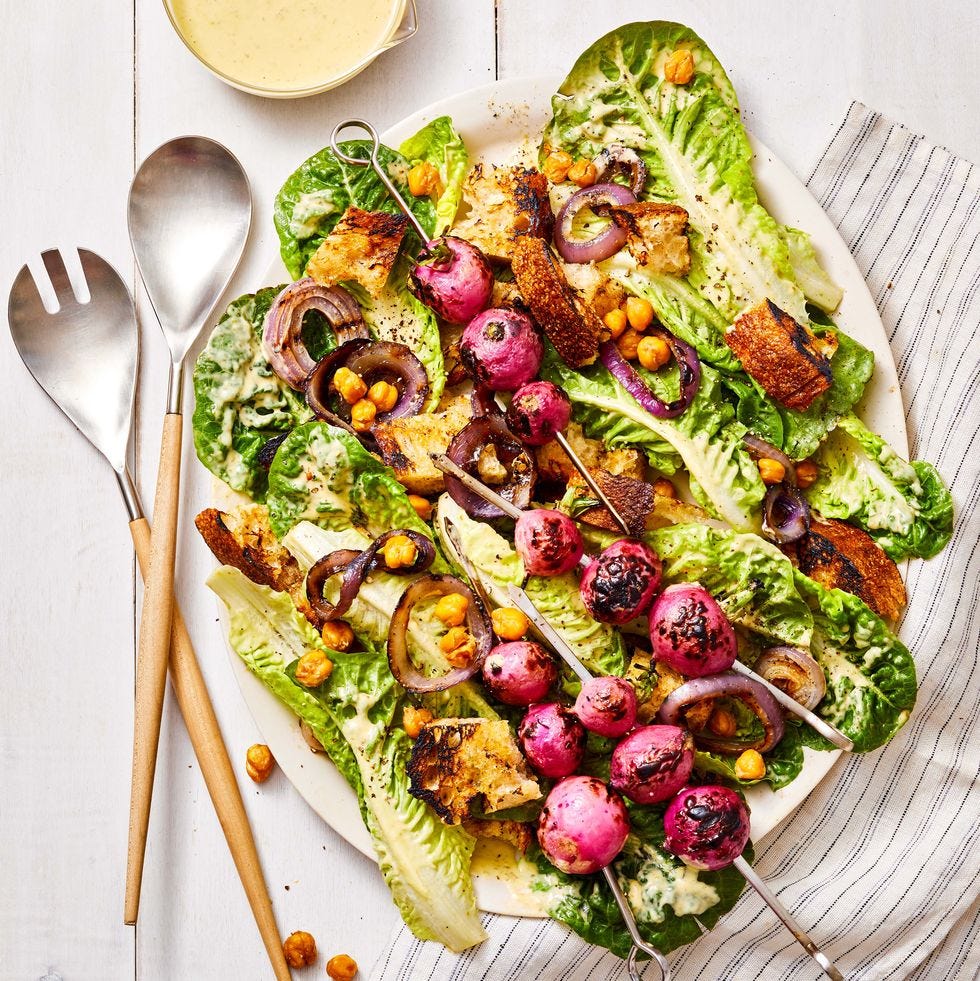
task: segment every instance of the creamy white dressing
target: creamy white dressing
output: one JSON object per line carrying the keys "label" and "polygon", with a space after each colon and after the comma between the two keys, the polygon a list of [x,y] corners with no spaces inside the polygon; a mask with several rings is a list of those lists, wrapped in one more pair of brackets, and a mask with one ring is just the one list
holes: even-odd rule
{"label": "creamy white dressing", "polygon": [[290,231],[299,240],[310,238],[318,232],[326,219],[336,210],[332,190],[328,188],[303,194],[296,200],[290,220]]}
{"label": "creamy white dressing", "polygon": [[172,17],[185,42],[210,67],[229,78],[250,87],[279,91],[302,91],[342,77],[378,50],[390,37],[404,7],[404,0],[358,0],[352,3],[339,0],[290,0],[289,4],[275,0],[169,0]]}
{"label": "creamy white dressing", "polygon": [[349,495],[354,483],[345,447],[338,440],[328,440],[320,431],[313,431],[305,451],[299,459],[300,471],[287,482],[293,489],[303,494],[306,502],[304,509],[295,520],[314,520],[326,513],[350,513]]}
{"label": "creamy white dressing", "polygon": [[644,859],[637,872],[636,877],[625,883],[629,901],[639,922],[658,923],[663,922],[666,907],[670,905],[678,916],[691,914],[700,915],[720,901],[720,897],[713,886],[700,880],[697,871],[684,865],[675,865],[663,855],[654,849],[642,847]]}

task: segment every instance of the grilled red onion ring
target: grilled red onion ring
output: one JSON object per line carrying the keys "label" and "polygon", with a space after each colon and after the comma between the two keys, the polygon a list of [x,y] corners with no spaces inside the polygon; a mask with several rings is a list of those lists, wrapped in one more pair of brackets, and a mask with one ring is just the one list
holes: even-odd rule
{"label": "grilled red onion ring", "polygon": [[[494,490],[520,510],[529,507],[537,473],[534,457],[508,429],[501,415],[487,415],[469,422],[452,440],[447,450],[448,458],[479,480],[478,465],[482,451],[490,444],[494,447],[498,460],[509,472],[509,481]],[[470,517],[481,520],[493,520],[505,515],[496,505],[488,502],[464,486],[458,478],[445,474],[446,489],[452,498]]]}
{"label": "grilled red onion ring", "polygon": [[683,710],[702,700],[724,696],[738,698],[757,715],[764,728],[763,738],[744,740],[719,737],[706,730],[693,733],[695,742],[703,748],[725,754],[739,754],[751,748],[765,753],[783,738],[785,724],[781,708],[771,693],[760,682],[730,671],[689,680],[669,694],[661,706],[657,718],[663,723],[684,726]]}
{"label": "grilled red onion ring", "polygon": [[473,387],[470,397],[473,419],[489,416],[503,416],[504,412],[496,401],[495,394],[486,385],[476,382]]}
{"label": "grilled red onion ring", "polygon": [[663,328],[651,328],[648,332],[662,337],[670,348],[680,373],[680,396],[675,400],[666,403],[653,393],[631,365],[624,359],[613,341],[607,341],[600,346],[600,359],[614,377],[640,405],[654,416],[660,418],[673,418],[682,414],[690,405],[696,395],[700,385],[701,375],[700,359],[694,349]]}
{"label": "grilled red onion ring", "polygon": [[[415,692],[442,691],[471,677],[479,671],[493,644],[493,636],[490,620],[481,602],[468,586],[455,577],[447,575],[427,575],[411,583],[402,595],[391,618],[387,648],[389,666],[394,677],[405,689]],[[430,597],[454,594],[461,595],[467,599],[466,628],[476,643],[476,653],[471,663],[464,668],[454,668],[444,675],[432,677],[425,675],[412,663],[408,649],[408,631],[413,607],[419,602]]]}
{"label": "grilled red onion ring", "polygon": [[754,666],[755,672],[783,691],[806,708],[812,710],[820,703],[826,692],[826,681],[823,670],[813,657],[806,652],[789,646],[777,646],[768,649],[761,654]]}
{"label": "grilled red onion ring", "polygon": [[[366,576],[373,569],[378,569],[397,575],[407,575],[421,572],[430,567],[435,557],[435,547],[427,537],[418,532],[408,529],[395,529],[382,535],[365,550],[341,549],[328,554],[317,561],[309,570],[306,581],[307,597],[314,612],[323,620],[328,621],[340,618],[348,611]],[[417,559],[411,566],[389,569],[380,550],[388,540],[396,536],[406,536],[417,546]],[[343,573],[340,595],[336,604],[329,603],[323,596],[324,587],[329,580],[339,572]]]}
{"label": "grilled red onion ring", "polygon": [[305,315],[312,309],[322,313],[334,329],[338,343],[369,336],[359,305],[352,295],[339,286],[325,287],[307,277],[288,285],[277,296],[270,307],[265,320],[262,345],[264,354],[277,375],[294,389],[301,390],[315,363],[302,341],[302,328]]}
{"label": "grilled red onion ring", "polygon": [[346,342],[320,360],[309,375],[306,385],[307,404],[318,417],[333,422],[337,417],[349,425],[352,407],[344,400],[331,393],[330,386],[334,376],[339,368],[346,367],[361,377],[369,387],[379,381],[385,381],[395,385],[399,392],[398,402],[392,410],[378,413],[375,420],[382,421],[419,413],[424,405],[429,393],[428,378],[424,367],[407,346],[392,342],[357,339]]}
{"label": "grilled red onion ring", "polygon": [[748,432],[742,437],[742,441],[749,451],[750,455],[757,461],[764,458],[775,460],[783,466],[786,474],[784,481],[795,487],[797,483],[795,465],[784,453],[772,444],[752,433]]}
{"label": "grilled red onion ring", "polygon": [[605,259],[617,252],[627,241],[627,231],[613,221],[591,239],[581,240],[572,237],[573,222],[582,210],[604,204],[622,205],[635,203],[636,197],[627,187],[613,183],[603,183],[584,188],[572,194],[560,210],[555,223],[554,238],[555,247],[565,261],[573,263],[586,263]]}
{"label": "grilled red onion ring", "polygon": [[772,541],[778,544],[785,544],[797,541],[810,531],[810,507],[797,486],[787,483],[782,483],[768,488],[763,503],[763,534]]}
{"label": "grilled red onion ring", "polygon": [[642,193],[647,177],[647,167],[634,149],[625,147],[620,144],[613,144],[601,151],[592,161],[597,169],[597,182],[612,182],[612,177],[619,173],[627,175],[629,179],[628,187],[636,197]]}

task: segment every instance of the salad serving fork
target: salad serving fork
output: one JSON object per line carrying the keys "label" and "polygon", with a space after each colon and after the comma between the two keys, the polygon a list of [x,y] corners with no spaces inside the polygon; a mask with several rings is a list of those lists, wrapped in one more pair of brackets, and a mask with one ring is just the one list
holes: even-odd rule
{"label": "salad serving fork", "polygon": [[[25,264],[16,276],[8,299],[8,322],[15,347],[34,379],[89,442],[106,458],[115,473],[129,518],[130,529],[141,572],[146,575],[151,557],[151,534],[126,460],[136,385],[138,330],[135,308],[129,290],[112,266],[96,254],[81,248],[78,253],[90,300],[78,301],[60,251],[44,251],[41,258],[59,307],[51,313],[45,307],[31,270]],[[248,818],[192,642],[178,608],[174,605],[168,644],[171,680],[199,765],[278,981],[288,981],[290,976]]]}

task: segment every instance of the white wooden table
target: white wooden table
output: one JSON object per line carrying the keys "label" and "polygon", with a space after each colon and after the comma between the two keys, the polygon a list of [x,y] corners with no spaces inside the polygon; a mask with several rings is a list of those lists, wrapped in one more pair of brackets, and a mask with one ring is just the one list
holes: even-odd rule
{"label": "white wooden table", "polygon": [[[160,0],[63,0],[39,5],[3,0],[0,5],[0,219],[0,288],[4,294],[20,264],[46,247],[84,245],[105,255],[136,286],[125,223],[126,193],[135,165],[163,140],[196,132],[224,141],[242,161],[253,183],[255,214],[251,243],[228,298],[258,287],[276,247],[271,202],[285,175],[325,141],[334,121],[354,113],[382,127],[445,95],[501,77],[564,71],[593,39],[619,23],[653,16],[683,20],[700,32],[730,71],[750,127],[804,178],[855,97],[967,157],[978,161],[976,15],[971,0],[930,4],[902,2],[641,2],[563,3],[553,0],[420,0],[420,33],[338,91],[296,102],[265,101],[228,89],[197,64],[172,31]],[[130,540],[111,472],[36,388],[17,358],[6,330],[0,330],[0,362],[4,366],[0,468],[0,979],[17,981],[58,974],[66,981],[267,978],[267,963],[175,705],[167,696],[139,928],[122,926],[122,897],[130,770],[136,593]],[[377,871],[320,821],[279,773],[257,788],[240,766],[240,778],[282,932],[312,931],[326,955],[348,950],[367,972],[397,919]],[[216,623],[214,599],[201,584],[213,562],[189,520],[208,500],[209,479],[186,441],[178,590],[230,750],[237,763],[259,735],[241,700]],[[135,465],[144,497],[151,499],[165,388],[167,351],[144,297],[140,295],[143,337]]]}

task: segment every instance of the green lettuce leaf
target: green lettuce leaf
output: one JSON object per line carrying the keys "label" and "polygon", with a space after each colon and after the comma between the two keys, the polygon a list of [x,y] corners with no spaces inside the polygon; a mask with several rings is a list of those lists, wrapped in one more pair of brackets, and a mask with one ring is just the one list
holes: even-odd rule
{"label": "green lettuce leaf", "polygon": [[[700,750],[695,753],[695,768],[702,773],[721,777],[726,781],[744,788],[760,782],[767,782],[772,790],[778,790],[790,784],[801,772],[804,764],[803,746],[807,745],[805,733],[810,733],[820,739],[809,726],[798,724],[790,716],[786,721],[784,736],[774,748],[763,755],[766,766],[765,776],[760,780],[745,781],[739,778],[735,771],[736,757]],[[826,741],[822,745],[813,748],[832,749],[833,745]]]}
{"label": "green lettuce leaf", "polygon": [[923,461],[906,462],[854,415],[845,415],[821,449],[818,459],[818,479],[806,492],[810,503],[825,516],[847,520],[866,530],[895,561],[911,556],[929,558],[941,551],[949,541],[953,528],[953,507],[950,492],[933,466]]}
{"label": "green lettuce leaf", "polygon": [[299,521],[310,520],[326,528],[343,529],[354,526],[366,530],[372,539],[387,531],[397,528],[415,529],[431,538],[431,528],[417,516],[404,488],[395,478],[391,470],[366,451],[355,437],[324,422],[312,421],[296,427],[279,446],[269,471],[268,503],[271,528],[280,539]]}
{"label": "green lettuce leaf", "polygon": [[192,421],[194,443],[198,457],[205,467],[235,490],[246,494],[258,501],[264,500],[267,487],[266,469],[257,461],[258,454],[267,441],[286,432],[311,416],[303,399],[275,374],[262,353],[261,338],[265,315],[281,287],[271,287],[238,298],[228,306],[196,361],[193,374],[195,405]]}
{"label": "green lettuce leaf", "polygon": [[[630,810],[631,833],[621,854],[613,863],[613,868],[633,911],[643,938],[665,954],[695,940],[703,933],[698,921],[710,930],[724,914],[732,908],[745,885],[744,878],[731,867],[715,872],[698,871],[686,866],[663,849],[663,808],[632,806]],[[533,887],[547,893],[549,915],[565,923],[588,942],[607,948],[623,958],[628,956],[631,942],[615,902],[602,876],[570,876],[555,870],[536,846],[531,856],[540,871]],[[752,849],[749,845],[744,853],[747,860],[752,861]]]}
{"label": "green lettuce leaf", "polygon": [[424,161],[432,164],[439,172],[443,190],[435,204],[435,223],[432,230],[433,237],[441,235],[453,225],[462,195],[462,187],[468,168],[469,158],[464,144],[449,116],[442,116],[435,119],[401,145],[399,151],[412,166]]}
{"label": "green lettuce leaf", "polygon": [[[758,508],[766,492],[757,468],[741,441],[746,429],[734,419],[734,410],[722,396],[718,372],[703,364],[700,389],[688,409],[675,419],[659,419],[642,408],[600,363],[576,371],[565,365],[549,345],[540,374],[564,389],[572,402],[575,416],[590,437],[602,439],[609,447],[628,445],[646,452],[652,465],[666,472],[674,472],[662,464],[671,461],[664,444],[681,458],[690,474],[692,490],[701,505],[740,531],[759,528]],[[656,384],[655,376],[645,373],[644,378],[649,384]]]}
{"label": "green lettuce leaf", "polygon": [[[637,149],[650,171],[644,196],[681,205],[689,213],[692,260],[691,282],[729,322],[746,307],[768,299],[802,323],[808,323],[804,293],[793,280],[794,268],[779,225],[758,202],[751,165],[752,152],[740,118],[735,94],[720,64],[704,42],[689,28],[664,21],[626,24],[598,40],[582,54],[552,100],[553,115],[541,142],[589,158],[615,142]],[[666,58],[679,46],[691,50],[697,71],[689,85],[676,86],[664,80],[662,70]]]}
{"label": "green lettuce leaf", "polygon": [[385,655],[375,648],[362,652],[335,655],[332,676],[318,688],[310,691],[294,681],[295,663],[311,647],[323,648],[315,632],[296,611],[288,595],[255,584],[232,567],[221,567],[209,578],[209,585],[225,603],[231,623],[230,642],[243,661],[283,702],[307,722],[357,794],[364,821],[372,837],[381,872],[407,925],[419,938],[435,940],[458,952],[486,939],[478,914],[469,869],[475,841],[464,830],[443,824],[424,803],[411,796],[406,768],[412,744],[404,731],[393,726],[402,693],[390,673]]}
{"label": "green lettuce leaf", "polygon": [[851,738],[856,752],[865,752],[878,748],[892,738],[908,719],[915,702],[917,686],[914,661],[906,648],[878,616],[857,597],[837,589],[825,589],[797,571],[795,575],[798,592],[812,609],[814,625],[810,651],[823,668],[827,684],[827,693],[816,711]]}
{"label": "green lettuce leaf", "polygon": [[[309,158],[286,180],[275,199],[274,222],[279,237],[282,260],[293,279],[301,278],[310,258],[350,205],[369,211],[399,212],[384,185],[369,166],[355,166],[339,160],[330,148],[325,148]],[[407,190],[408,162],[402,154],[381,144],[378,153],[379,160],[425,229],[430,232],[435,226],[435,208],[428,198],[415,198]],[[370,144],[363,139],[340,144],[346,154],[367,160],[370,155]]]}
{"label": "green lettuce leaf", "polygon": [[[585,666],[597,674],[622,674],[626,663],[625,645],[618,631],[591,618],[582,603],[577,575],[573,572],[553,577],[530,576],[524,585],[525,591],[542,614],[569,645]],[[512,606],[507,589],[508,584],[520,586],[525,578],[523,563],[511,543],[487,524],[472,519],[445,493],[439,500],[435,522],[436,533],[445,553],[452,558],[455,551],[446,530],[448,522],[455,527],[461,546],[491,599],[498,606]]]}
{"label": "green lettuce leaf", "polygon": [[786,245],[795,280],[802,290],[807,300],[826,313],[832,313],[838,306],[843,296],[843,291],[830,277],[820,264],[809,235],[801,230],[781,225],[780,234]]}

